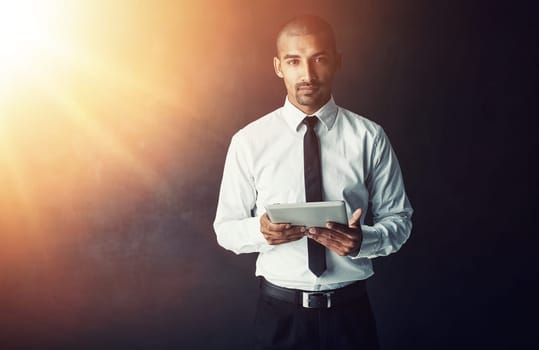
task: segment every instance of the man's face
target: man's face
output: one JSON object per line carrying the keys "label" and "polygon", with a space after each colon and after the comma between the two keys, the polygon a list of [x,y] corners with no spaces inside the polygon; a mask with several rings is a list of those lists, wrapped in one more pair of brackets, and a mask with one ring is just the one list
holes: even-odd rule
{"label": "man's face", "polygon": [[278,56],[274,58],[274,66],[276,74],[284,80],[290,102],[306,114],[313,114],[329,100],[331,95],[333,77],[340,64],[340,55],[336,53],[329,40],[323,35],[317,34],[291,35],[283,34],[277,42]]}

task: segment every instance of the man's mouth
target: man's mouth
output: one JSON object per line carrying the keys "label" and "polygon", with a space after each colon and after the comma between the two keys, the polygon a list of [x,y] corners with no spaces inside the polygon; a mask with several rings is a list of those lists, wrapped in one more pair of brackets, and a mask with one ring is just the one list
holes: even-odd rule
{"label": "man's mouth", "polygon": [[308,93],[312,93],[318,90],[320,86],[316,85],[306,84],[302,84],[297,86],[297,91],[302,92]]}

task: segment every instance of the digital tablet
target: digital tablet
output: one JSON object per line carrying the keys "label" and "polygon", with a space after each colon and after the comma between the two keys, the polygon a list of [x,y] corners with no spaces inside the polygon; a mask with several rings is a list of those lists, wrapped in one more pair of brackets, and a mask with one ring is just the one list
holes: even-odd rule
{"label": "digital tablet", "polygon": [[344,201],[325,201],[321,202],[293,203],[279,203],[268,205],[265,208],[272,223],[289,223],[293,225],[311,227],[325,227],[327,222],[330,221],[343,224],[347,224],[347,215]]}

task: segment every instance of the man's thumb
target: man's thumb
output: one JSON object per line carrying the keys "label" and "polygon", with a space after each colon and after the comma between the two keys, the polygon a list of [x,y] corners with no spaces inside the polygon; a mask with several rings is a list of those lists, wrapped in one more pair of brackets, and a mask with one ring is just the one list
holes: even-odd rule
{"label": "man's thumb", "polygon": [[349,221],[349,227],[358,227],[362,213],[362,209],[360,208],[358,208],[358,209],[354,211],[350,220]]}

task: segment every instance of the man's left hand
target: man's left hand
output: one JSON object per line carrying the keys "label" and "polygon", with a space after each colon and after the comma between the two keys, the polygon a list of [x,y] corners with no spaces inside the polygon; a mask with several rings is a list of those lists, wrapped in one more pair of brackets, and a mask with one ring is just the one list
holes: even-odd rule
{"label": "man's left hand", "polygon": [[341,256],[349,255],[354,256],[358,254],[362,241],[362,234],[360,220],[362,213],[362,209],[357,209],[353,214],[347,226],[342,224],[331,222],[327,223],[326,228],[316,227],[312,227],[308,230],[307,235],[309,238],[313,239],[326,247]]}

